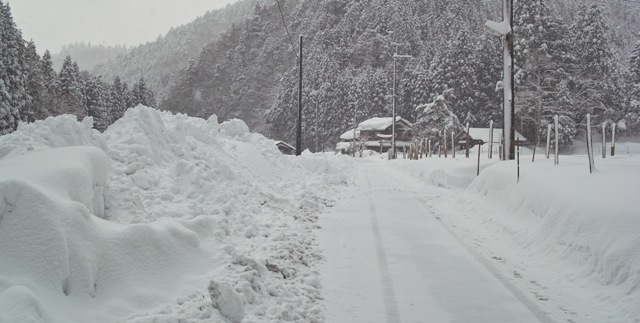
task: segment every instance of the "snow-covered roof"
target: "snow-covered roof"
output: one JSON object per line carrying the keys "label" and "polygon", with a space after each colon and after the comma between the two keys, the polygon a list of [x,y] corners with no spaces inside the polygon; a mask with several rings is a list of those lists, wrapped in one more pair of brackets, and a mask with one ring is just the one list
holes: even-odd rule
{"label": "snow-covered roof", "polygon": [[336,145],[336,150],[346,150],[350,148],[351,144],[352,143],[346,142],[338,142]]}
{"label": "snow-covered roof", "polygon": [[287,143],[282,141],[278,141],[277,143],[276,141],[276,146],[284,146],[291,149],[295,150],[295,147]]}
{"label": "snow-covered roof", "polygon": [[[358,125],[358,129],[366,131],[380,131],[386,129],[392,125],[392,117],[375,117],[369,119],[362,122]],[[405,122],[409,127],[413,126],[413,124],[399,116],[396,116],[396,122],[401,122],[401,121]]]}
{"label": "snow-covered roof", "polygon": [[[342,134],[340,137],[341,140],[346,140],[344,141],[353,140],[354,138],[354,129],[351,129]],[[357,129],[355,131],[355,139],[358,139],[360,138],[360,131],[361,130]]]}
{"label": "snow-covered roof", "polygon": [[[490,130],[489,128],[469,128],[469,134],[472,139],[477,140],[481,140],[484,142],[489,142],[489,138]],[[502,136],[502,129],[498,128],[493,128],[493,143],[499,143]],[[526,141],[527,140],[523,135],[516,131],[515,132],[515,138],[513,139],[518,139],[522,141]]]}

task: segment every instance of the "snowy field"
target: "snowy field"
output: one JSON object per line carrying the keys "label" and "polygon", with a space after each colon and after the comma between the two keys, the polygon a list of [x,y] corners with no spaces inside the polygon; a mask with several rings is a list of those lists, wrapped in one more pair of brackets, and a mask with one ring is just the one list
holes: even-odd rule
{"label": "snowy field", "polygon": [[[206,121],[138,106],[102,134],[91,129],[91,121],[76,122],[75,117],[63,116],[21,126],[18,131],[0,139],[0,322],[356,322],[364,316],[367,322],[406,321],[495,322],[640,322],[640,214],[635,199],[640,197],[640,144],[618,143],[617,157],[596,158],[596,171],[589,175],[586,157],[578,147],[571,156],[561,155],[559,166],[539,153],[532,164],[529,151],[523,152],[520,182],[516,182],[516,162],[499,162],[482,155],[480,176],[476,176],[476,159],[463,157],[389,161],[377,155],[363,158],[307,153],[300,157],[284,156],[262,135],[249,133],[247,126],[239,119],[221,123],[214,117]],[[442,261],[410,256],[440,254]],[[429,303],[413,303],[429,295]],[[465,302],[482,307],[465,308]]]}

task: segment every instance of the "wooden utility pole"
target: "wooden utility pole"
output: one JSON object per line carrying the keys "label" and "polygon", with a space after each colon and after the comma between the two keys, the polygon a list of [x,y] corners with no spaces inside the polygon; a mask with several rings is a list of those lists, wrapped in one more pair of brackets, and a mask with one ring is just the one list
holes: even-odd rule
{"label": "wooden utility pole", "polygon": [[514,140],[515,134],[514,123],[515,107],[514,109],[513,64],[513,0],[503,0],[503,21],[499,23],[491,21],[486,21],[485,26],[486,30],[494,35],[501,37],[503,41],[504,62],[503,77],[503,86],[504,92],[503,99],[503,135],[504,145],[502,145],[502,152],[503,160],[513,160],[515,157],[515,149]]}
{"label": "wooden utility pole", "polygon": [[470,137],[469,132],[469,122],[467,122],[466,125],[466,158],[469,158],[470,149],[470,145],[469,141]]}
{"label": "wooden utility pole", "polygon": [[301,34],[299,37],[299,78],[298,101],[298,118],[297,122],[296,143],[296,154],[297,156],[301,155],[302,151],[302,129],[301,131],[302,123],[302,96],[303,58],[303,37]]}

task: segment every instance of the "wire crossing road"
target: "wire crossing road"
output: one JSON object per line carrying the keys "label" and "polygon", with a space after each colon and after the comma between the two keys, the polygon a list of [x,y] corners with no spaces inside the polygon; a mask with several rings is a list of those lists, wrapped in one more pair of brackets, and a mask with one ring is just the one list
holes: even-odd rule
{"label": "wire crossing road", "polygon": [[318,232],[318,241],[326,256],[321,271],[327,322],[543,322],[549,320],[516,291],[504,284],[438,220],[429,207],[429,199],[454,192],[409,182],[404,178],[385,170],[390,164],[374,161],[364,161],[359,168],[355,188],[345,193],[344,197],[319,220],[322,227]]}

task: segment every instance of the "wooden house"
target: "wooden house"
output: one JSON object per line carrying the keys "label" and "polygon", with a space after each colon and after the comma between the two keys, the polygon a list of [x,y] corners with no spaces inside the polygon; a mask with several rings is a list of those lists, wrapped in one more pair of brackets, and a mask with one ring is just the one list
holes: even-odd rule
{"label": "wooden house", "polygon": [[[340,136],[341,142],[339,142],[336,148],[340,147],[344,150],[347,147],[345,143],[350,143],[350,150],[357,149],[365,149],[377,151],[381,153],[389,150],[391,146],[393,122],[391,117],[383,118],[376,117],[364,121],[358,124],[357,128],[349,130],[344,133]],[[402,149],[410,146],[413,138],[413,124],[406,120],[398,116],[396,119],[395,132],[396,130],[396,145],[397,149]]]}
{"label": "wooden house", "polygon": [[[469,133],[470,143],[469,148],[471,148],[477,144],[483,145],[486,143],[492,142],[494,149],[498,148],[501,142],[502,134],[502,129],[498,128],[493,128],[493,136],[491,136],[490,128],[469,128]],[[456,137],[455,135],[455,140],[458,144],[460,150],[466,149],[466,140],[467,136],[466,129],[463,129]],[[526,137],[525,137],[517,131],[515,131],[515,136],[514,140],[523,143],[527,141]]]}

